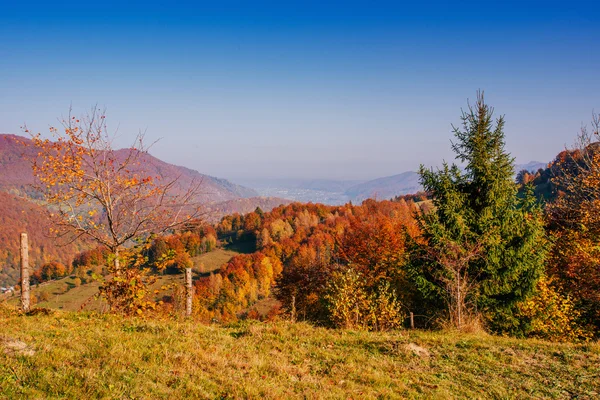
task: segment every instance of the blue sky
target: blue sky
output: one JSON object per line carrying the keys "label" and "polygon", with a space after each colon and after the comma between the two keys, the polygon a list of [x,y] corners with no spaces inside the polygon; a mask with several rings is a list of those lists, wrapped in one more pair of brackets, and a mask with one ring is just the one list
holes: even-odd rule
{"label": "blue sky", "polygon": [[599,42],[600,6],[595,2],[518,1],[486,2],[233,2],[83,2],[21,2],[0,0],[0,132],[19,134],[22,123],[43,132],[72,106],[80,114],[96,104],[107,108],[109,125],[120,133],[117,142],[123,146],[141,129],[151,139],[162,138],[150,152],[162,159],[220,177],[241,180],[253,178],[301,178],[370,179],[416,169],[419,164],[435,165],[454,158],[450,149],[451,125],[459,122],[460,109],[482,88],[498,114],[505,114],[507,148],[519,162],[548,161],[573,140],[582,123],[589,122],[593,110],[600,111]]}

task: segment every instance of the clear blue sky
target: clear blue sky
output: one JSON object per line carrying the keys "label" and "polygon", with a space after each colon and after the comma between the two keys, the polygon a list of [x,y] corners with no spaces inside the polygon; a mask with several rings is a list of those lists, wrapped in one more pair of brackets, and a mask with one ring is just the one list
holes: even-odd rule
{"label": "clear blue sky", "polygon": [[249,178],[309,178],[368,179],[416,169],[420,163],[435,165],[454,158],[450,149],[451,123],[459,123],[460,108],[481,88],[498,113],[506,114],[507,148],[519,162],[548,161],[567,144],[571,144],[582,123],[589,122],[593,110],[600,111],[600,7],[597,2],[559,1],[393,2],[257,2],[128,2],[0,1],[0,132],[19,134],[23,122],[41,132],[72,106],[79,113],[96,104],[107,107],[110,126],[119,129],[119,143],[123,145],[141,128],[150,139],[163,138],[151,152],[164,160],[233,180]]}

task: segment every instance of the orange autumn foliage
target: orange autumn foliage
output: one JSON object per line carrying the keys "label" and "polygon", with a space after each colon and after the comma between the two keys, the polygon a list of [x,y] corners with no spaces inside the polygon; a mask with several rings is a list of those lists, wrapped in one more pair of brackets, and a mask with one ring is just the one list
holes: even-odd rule
{"label": "orange autumn foliage", "polygon": [[113,279],[107,281],[101,286],[101,290],[114,310],[123,308],[125,304],[137,301],[143,288],[132,293],[123,286],[135,282],[135,286],[144,281],[143,271],[137,263],[121,263],[120,250],[134,242],[152,234],[166,231],[187,222],[198,212],[198,208],[192,204],[198,192],[198,184],[194,183],[182,194],[173,191],[178,178],[164,182],[160,176],[154,176],[146,172],[150,169],[142,134],[137,135],[132,146],[124,150],[113,149],[113,138],[109,135],[104,113],[94,107],[89,114],[81,119],[70,116],[62,121],[62,128],[51,127],[50,132],[54,137],[54,141],[42,138],[40,134],[32,135],[32,145],[37,151],[31,165],[38,189],[49,208],[52,225],[51,232],[56,239],[69,243],[83,237],[107,248],[113,256],[108,267]]}
{"label": "orange autumn foliage", "polygon": [[[216,228],[221,237],[234,241],[253,241],[256,245],[257,253],[235,257],[217,274],[201,279],[197,284],[199,301],[202,305],[200,313],[207,319],[229,320],[237,317],[252,305],[252,300],[260,297],[267,287],[258,285],[261,276],[268,276],[271,284],[276,283],[275,295],[283,304],[288,313],[296,313],[296,317],[318,321],[328,321],[329,312],[325,306],[326,291],[332,276],[346,266],[356,269],[365,280],[367,290],[375,293],[385,281],[394,288],[406,282],[400,267],[405,260],[406,235],[417,235],[418,229],[413,216],[420,209],[411,201],[378,201],[368,200],[361,205],[327,206],[319,204],[304,204],[296,203],[278,207],[267,213],[225,216]],[[272,273],[257,268],[261,263],[253,257],[267,260],[277,266]],[[407,293],[403,293],[402,299],[409,297]]]}
{"label": "orange autumn foliage", "polygon": [[557,188],[556,199],[547,205],[548,228],[554,240],[554,245],[550,254],[548,269],[551,276],[556,277],[566,292],[573,300],[581,312],[584,320],[600,329],[600,245],[600,174],[600,116],[594,114],[592,124],[592,133],[583,128],[578,138],[578,144],[574,150],[561,152],[552,165],[556,174],[553,181]]}

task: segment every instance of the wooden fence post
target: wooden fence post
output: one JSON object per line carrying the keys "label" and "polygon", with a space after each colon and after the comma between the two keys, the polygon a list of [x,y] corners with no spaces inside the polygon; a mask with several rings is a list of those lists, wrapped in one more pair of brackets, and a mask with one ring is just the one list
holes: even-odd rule
{"label": "wooden fence post", "polygon": [[185,273],[186,295],[186,316],[191,316],[192,312],[193,289],[192,282],[192,268],[186,268]]}
{"label": "wooden fence post", "polygon": [[27,233],[21,233],[20,238],[20,263],[21,285],[21,300],[22,308],[24,312],[28,312],[30,309],[30,293],[29,270],[28,243],[27,237]]}
{"label": "wooden fence post", "polygon": [[291,313],[291,322],[294,323],[296,322],[296,313],[295,300],[295,296],[292,296]]}
{"label": "wooden fence post", "polygon": [[410,312],[410,325],[411,329],[414,329],[414,316],[413,312]]}

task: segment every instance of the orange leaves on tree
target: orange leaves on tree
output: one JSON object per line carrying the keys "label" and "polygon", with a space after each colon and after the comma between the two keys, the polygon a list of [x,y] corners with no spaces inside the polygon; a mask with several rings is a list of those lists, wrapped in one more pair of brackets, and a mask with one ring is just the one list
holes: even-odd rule
{"label": "orange leaves on tree", "polygon": [[578,137],[576,149],[562,152],[556,159],[551,167],[555,174],[553,181],[557,188],[557,198],[547,206],[548,227],[554,239],[554,244],[549,262],[549,273],[559,279],[560,284],[571,297],[583,314],[582,318],[600,327],[600,265],[600,146],[600,116],[593,114],[592,133],[584,127]]}
{"label": "orange leaves on tree", "polygon": [[199,210],[193,203],[199,186],[194,182],[186,192],[175,194],[171,192],[177,180],[165,182],[152,179],[148,172],[152,169],[148,158],[144,156],[146,150],[141,133],[135,137],[133,146],[126,150],[113,149],[113,138],[109,135],[104,114],[95,108],[83,118],[70,117],[63,120],[61,130],[51,126],[50,131],[56,140],[43,139],[40,134],[32,136],[33,145],[37,150],[37,157],[33,160],[33,172],[46,201],[55,211],[52,215],[56,236],[69,242],[83,236],[107,247],[115,256],[111,271],[118,278],[128,266],[119,264],[118,250],[128,242],[152,233],[161,232],[186,222],[185,216],[194,217]]}

